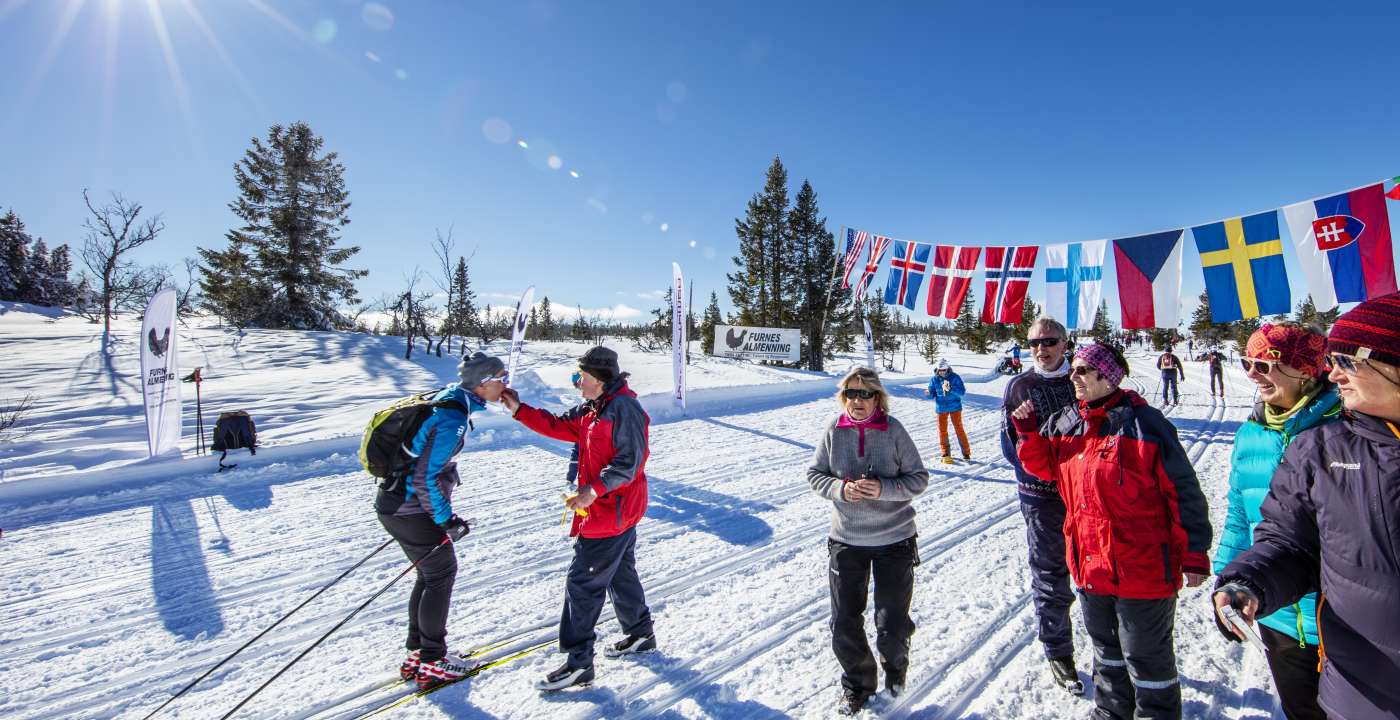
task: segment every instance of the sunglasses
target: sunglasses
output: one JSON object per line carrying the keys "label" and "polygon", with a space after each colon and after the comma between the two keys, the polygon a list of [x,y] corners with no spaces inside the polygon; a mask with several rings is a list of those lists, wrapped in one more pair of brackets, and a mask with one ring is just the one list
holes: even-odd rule
{"label": "sunglasses", "polygon": [[1061,342],[1061,338],[1055,338],[1032,338],[1027,340],[1028,345],[1033,348],[1045,346],[1046,347],[1050,347],[1058,344]]}
{"label": "sunglasses", "polygon": [[849,388],[842,391],[843,396],[847,399],[857,399],[868,400],[874,398],[880,394],[878,390],[861,389]]}
{"label": "sunglasses", "polygon": [[1362,365],[1370,366],[1367,360],[1348,355],[1337,353],[1329,353],[1325,358],[1325,363],[1329,372],[1333,369],[1339,369],[1348,374],[1355,374]]}
{"label": "sunglasses", "polygon": [[1253,371],[1261,375],[1269,374],[1274,368],[1278,361],[1244,358],[1240,358],[1241,364],[1245,372]]}
{"label": "sunglasses", "polygon": [[1097,369],[1087,365],[1080,365],[1071,367],[1071,375],[1086,376],[1091,372],[1098,373]]}
{"label": "sunglasses", "polygon": [[576,388],[580,385],[582,377],[582,373],[577,371],[572,374],[570,380],[571,384]]}
{"label": "sunglasses", "polygon": [[508,384],[510,376],[509,372],[496,376],[491,376],[483,379],[480,384],[484,384],[490,382],[499,382],[504,384]]}

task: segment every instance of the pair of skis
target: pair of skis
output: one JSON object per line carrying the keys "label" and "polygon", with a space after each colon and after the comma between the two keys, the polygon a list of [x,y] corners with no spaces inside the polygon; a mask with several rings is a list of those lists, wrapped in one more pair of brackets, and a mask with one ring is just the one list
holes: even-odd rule
{"label": "pair of skis", "polygon": [[[461,677],[433,685],[425,689],[414,689],[401,696],[397,696],[362,713],[354,716],[354,720],[376,717],[408,704],[420,698],[474,677],[486,671],[513,661],[554,644],[554,639],[525,647],[497,658],[479,661]],[[507,640],[473,649],[461,655],[463,659],[481,656],[509,644],[511,640]],[[399,683],[390,683],[385,686],[391,686]]]}

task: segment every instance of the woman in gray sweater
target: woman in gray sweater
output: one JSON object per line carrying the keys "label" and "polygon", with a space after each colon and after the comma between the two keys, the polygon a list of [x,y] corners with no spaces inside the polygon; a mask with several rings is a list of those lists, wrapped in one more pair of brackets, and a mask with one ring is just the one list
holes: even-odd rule
{"label": "woman in gray sweater", "polygon": [[909,647],[914,625],[909,615],[913,586],[913,569],[918,563],[913,499],[927,487],[928,477],[915,444],[901,424],[888,414],[889,400],[876,372],[859,366],[841,379],[837,400],[843,412],[829,423],[816,449],[807,477],[814,491],[832,503],[828,576],[832,609],[833,650],[843,669],[841,713],[854,715],[878,689],[876,664],[864,631],[864,613],[872,573],[874,577],[876,642],[889,693],[896,696],[903,690],[907,671]]}

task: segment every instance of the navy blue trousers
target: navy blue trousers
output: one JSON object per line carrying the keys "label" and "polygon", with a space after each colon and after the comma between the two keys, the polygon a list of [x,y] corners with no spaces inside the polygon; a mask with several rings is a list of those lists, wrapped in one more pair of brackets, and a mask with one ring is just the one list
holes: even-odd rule
{"label": "navy blue trousers", "polygon": [[602,610],[605,597],[610,597],[624,634],[648,635],[653,633],[652,621],[635,563],[636,530],[635,526],[616,536],[604,538],[577,538],[574,547],[574,557],[568,572],[565,601],[560,623],[559,652],[567,653],[569,666],[577,668],[592,666],[596,636],[594,629]]}
{"label": "navy blue trousers", "polygon": [[1048,658],[1071,657],[1074,653],[1070,609],[1075,597],[1071,588],[1069,571],[1066,560],[1066,542],[1063,529],[1066,513],[1065,504],[1057,497],[1036,498],[1030,499],[1022,494],[1020,505],[1026,528],[1032,590],[1038,625],[1038,636]]}

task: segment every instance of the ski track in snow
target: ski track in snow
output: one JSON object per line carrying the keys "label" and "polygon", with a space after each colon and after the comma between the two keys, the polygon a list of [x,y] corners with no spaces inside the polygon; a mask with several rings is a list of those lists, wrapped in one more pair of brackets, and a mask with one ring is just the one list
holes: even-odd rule
{"label": "ski track in snow", "polygon": [[[173,483],[0,507],[5,562],[0,571],[0,715],[7,717],[141,717],[384,540],[368,505],[373,490],[352,456],[334,455],[242,469],[218,487],[182,488]],[[829,504],[811,494],[804,477],[814,441],[836,409],[834,401],[797,387],[739,411],[669,419],[652,426],[651,505],[639,531],[638,564],[656,620],[660,651],[629,659],[598,658],[595,686],[540,696],[531,682],[561,661],[550,647],[395,710],[391,717],[736,718],[829,717],[838,695],[839,668],[830,650],[825,542]],[[890,379],[894,409],[930,461],[931,486],[916,502],[920,532],[913,614],[916,625],[907,693],[897,699],[878,694],[863,717],[1055,718],[1084,716],[1091,706],[1052,685],[1037,644],[1014,477],[997,444],[1002,377],[970,386],[965,419],[976,460],[952,466],[937,463],[937,427],[924,378]],[[449,626],[454,649],[499,644],[481,656],[487,660],[553,638],[571,549],[561,530],[558,499],[568,447],[525,433],[467,449],[459,459],[465,484],[455,504],[479,525],[457,550],[460,565]],[[245,707],[238,717],[350,718],[406,691],[386,682],[397,671],[409,581],[404,580]],[[161,718],[218,717],[403,568],[406,561],[393,545],[166,709]],[[1271,704],[1263,661],[1220,639],[1207,611],[1207,588],[1183,590],[1177,619],[1177,647],[1188,717],[1264,718]],[[1201,478],[1217,532],[1223,521],[1230,441],[1249,408],[1241,395],[1207,403],[1203,381],[1182,384],[1186,404],[1166,408]],[[1149,356],[1129,356],[1139,371],[1127,384],[1145,395],[1156,383]],[[996,359],[948,354],[974,378]],[[1087,685],[1089,649],[1075,613],[1079,666]],[[600,643],[619,633],[609,605],[599,623]],[[1239,371],[1226,370],[1231,393],[1250,387]],[[722,378],[727,363],[706,368]],[[537,359],[541,377],[555,373]]]}

